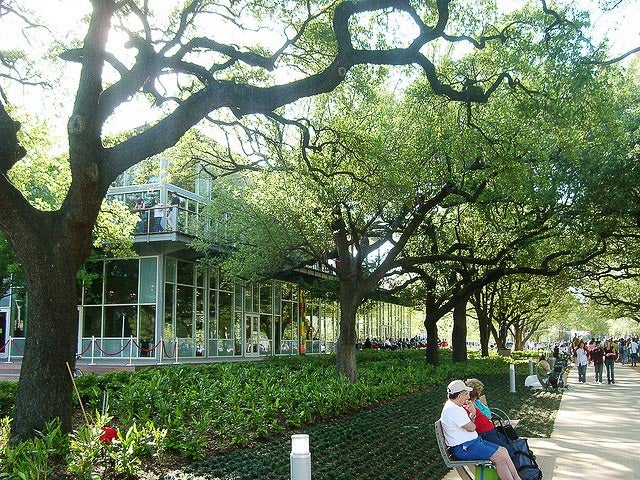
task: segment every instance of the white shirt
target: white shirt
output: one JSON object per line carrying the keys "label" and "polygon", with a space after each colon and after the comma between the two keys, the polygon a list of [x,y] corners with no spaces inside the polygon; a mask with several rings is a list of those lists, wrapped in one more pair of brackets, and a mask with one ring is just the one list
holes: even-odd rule
{"label": "white shirt", "polygon": [[633,341],[629,344],[630,352],[631,353],[638,353],[638,343],[634,341]]}
{"label": "white shirt", "polygon": [[576,357],[575,362],[577,366],[586,365],[588,364],[588,359],[586,351],[582,348],[578,348],[576,351]]}
{"label": "white shirt", "polygon": [[447,446],[455,446],[475,439],[478,435],[476,431],[468,431],[461,427],[471,421],[467,412],[463,407],[459,406],[450,400],[447,400],[442,410],[440,421],[444,432],[445,442]]}

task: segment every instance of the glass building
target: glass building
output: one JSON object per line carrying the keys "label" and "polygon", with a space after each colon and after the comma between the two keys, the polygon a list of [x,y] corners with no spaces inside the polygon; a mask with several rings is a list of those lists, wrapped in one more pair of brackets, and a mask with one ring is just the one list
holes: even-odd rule
{"label": "glass building", "polygon": [[[339,332],[339,305],[335,302],[313,298],[293,281],[275,279],[259,283],[251,283],[225,277],[215,268],[197,263],[199,255],[188,246],[200,228],[217,228],[224,234],[224,223],[209,222],[201,213],[209,200],[210,184],[198,178],[186,187],[168,183],[160,161],[159,173],[149,176],[148,183],[135,183],[136,175],[130,171],[121,176],[108,193],[107,201],[123,201],[141,216],[136,228],[134,247],[139,256],[135,258],[104,259],[88,262],[78,298],[79,325],[78,352],[93,363],[113,362],[131,364],[212,361],[216,359],[248,358],[272,355],[321,354],[334,352]],[[413,308],[387,303],[369,301],[361,309],[357,323],[357,330],[361,343],[367,338],[411,338],[413,320]],[[21,357],[24,344],[24,330],[28,328],[27,300],[12,291],[0,299],[0,356]],[[297,271],[298,277],[330,274],[316,267]]]}

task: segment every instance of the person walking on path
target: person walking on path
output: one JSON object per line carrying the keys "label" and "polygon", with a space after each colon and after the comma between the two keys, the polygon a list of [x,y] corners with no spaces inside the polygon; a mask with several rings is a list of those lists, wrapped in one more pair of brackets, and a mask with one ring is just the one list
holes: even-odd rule
{"label": "person walking on path", "polygon": [[606,340],[603,348],[604,354],[604,363],[606,368],[608,384],[615,384],[614,369],[615,361],[618,355],[617,350],[610,340]]}
{"label": "person walking on path", "polygon": [[628,361],[629,355],[628,340],[624,338],[620,338],[618,342],[618,346],[619,358],[621,365],[626,365]]}
{"label": "person walking on path", "polygon": [[596,340],[592,348],[589,353],[590,358],[593,363],[595,371],[595,383],[599,383],[602,384],[603,364],[604,356],[604,352],[600,344],[600,340]]}
{"label": "person walking on path", "polygon": [[631,341],[629,344],[630,364],[632,367],[636,367],[638,358],[638,347],[637,338],[633,337]]}
{"label": "person walking on path", "polygon": [[575,362],[578,372],[578,379],[579,383],[586,383],[586,372],[588,364],[588,355],[583,341],[580,341],[576,349],[574,354]]}

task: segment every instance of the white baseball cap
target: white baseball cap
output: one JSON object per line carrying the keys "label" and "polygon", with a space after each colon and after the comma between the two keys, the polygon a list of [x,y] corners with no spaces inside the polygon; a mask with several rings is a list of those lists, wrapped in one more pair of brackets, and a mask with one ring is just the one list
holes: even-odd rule
{"label": "white baseball cap", "polygon": [[472,387],[468,387],[462,380],[455,380],[451,382],[448,384],[447,389],[448,394],[455,394],[463,391],[467,391],[469,392],[473,390],[473,388]]}

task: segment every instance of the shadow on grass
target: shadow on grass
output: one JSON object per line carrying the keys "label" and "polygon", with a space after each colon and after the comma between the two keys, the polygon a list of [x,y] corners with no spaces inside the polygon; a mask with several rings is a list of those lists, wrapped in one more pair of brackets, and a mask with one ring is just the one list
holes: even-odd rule
{"label": "shadow on grass", "polygon": [[[352,480],[357,477],[384,480],[442,479],[448,471],[442,461],[433,433],[433,424],[439,417],[445,398],[445,385],[425,392],[400,398],[372,408],[327,422],[310,425],[282,435],[197,462],[181,473],[179,478],[193,478],[231,480],[289,480],[290,433],[309,433],[312,462],[312,477],[321,480]],[[519,387],[516,393],[509,393],[509,380],[503,375],[479,376],[484,385],[489,404],[504,410],[512,419],[519,418],[518,433],[523,437],[550,437],[561,398],[561,393],[534,391]],[[524,377],[518,376],[516,385],[523,385]]]}

